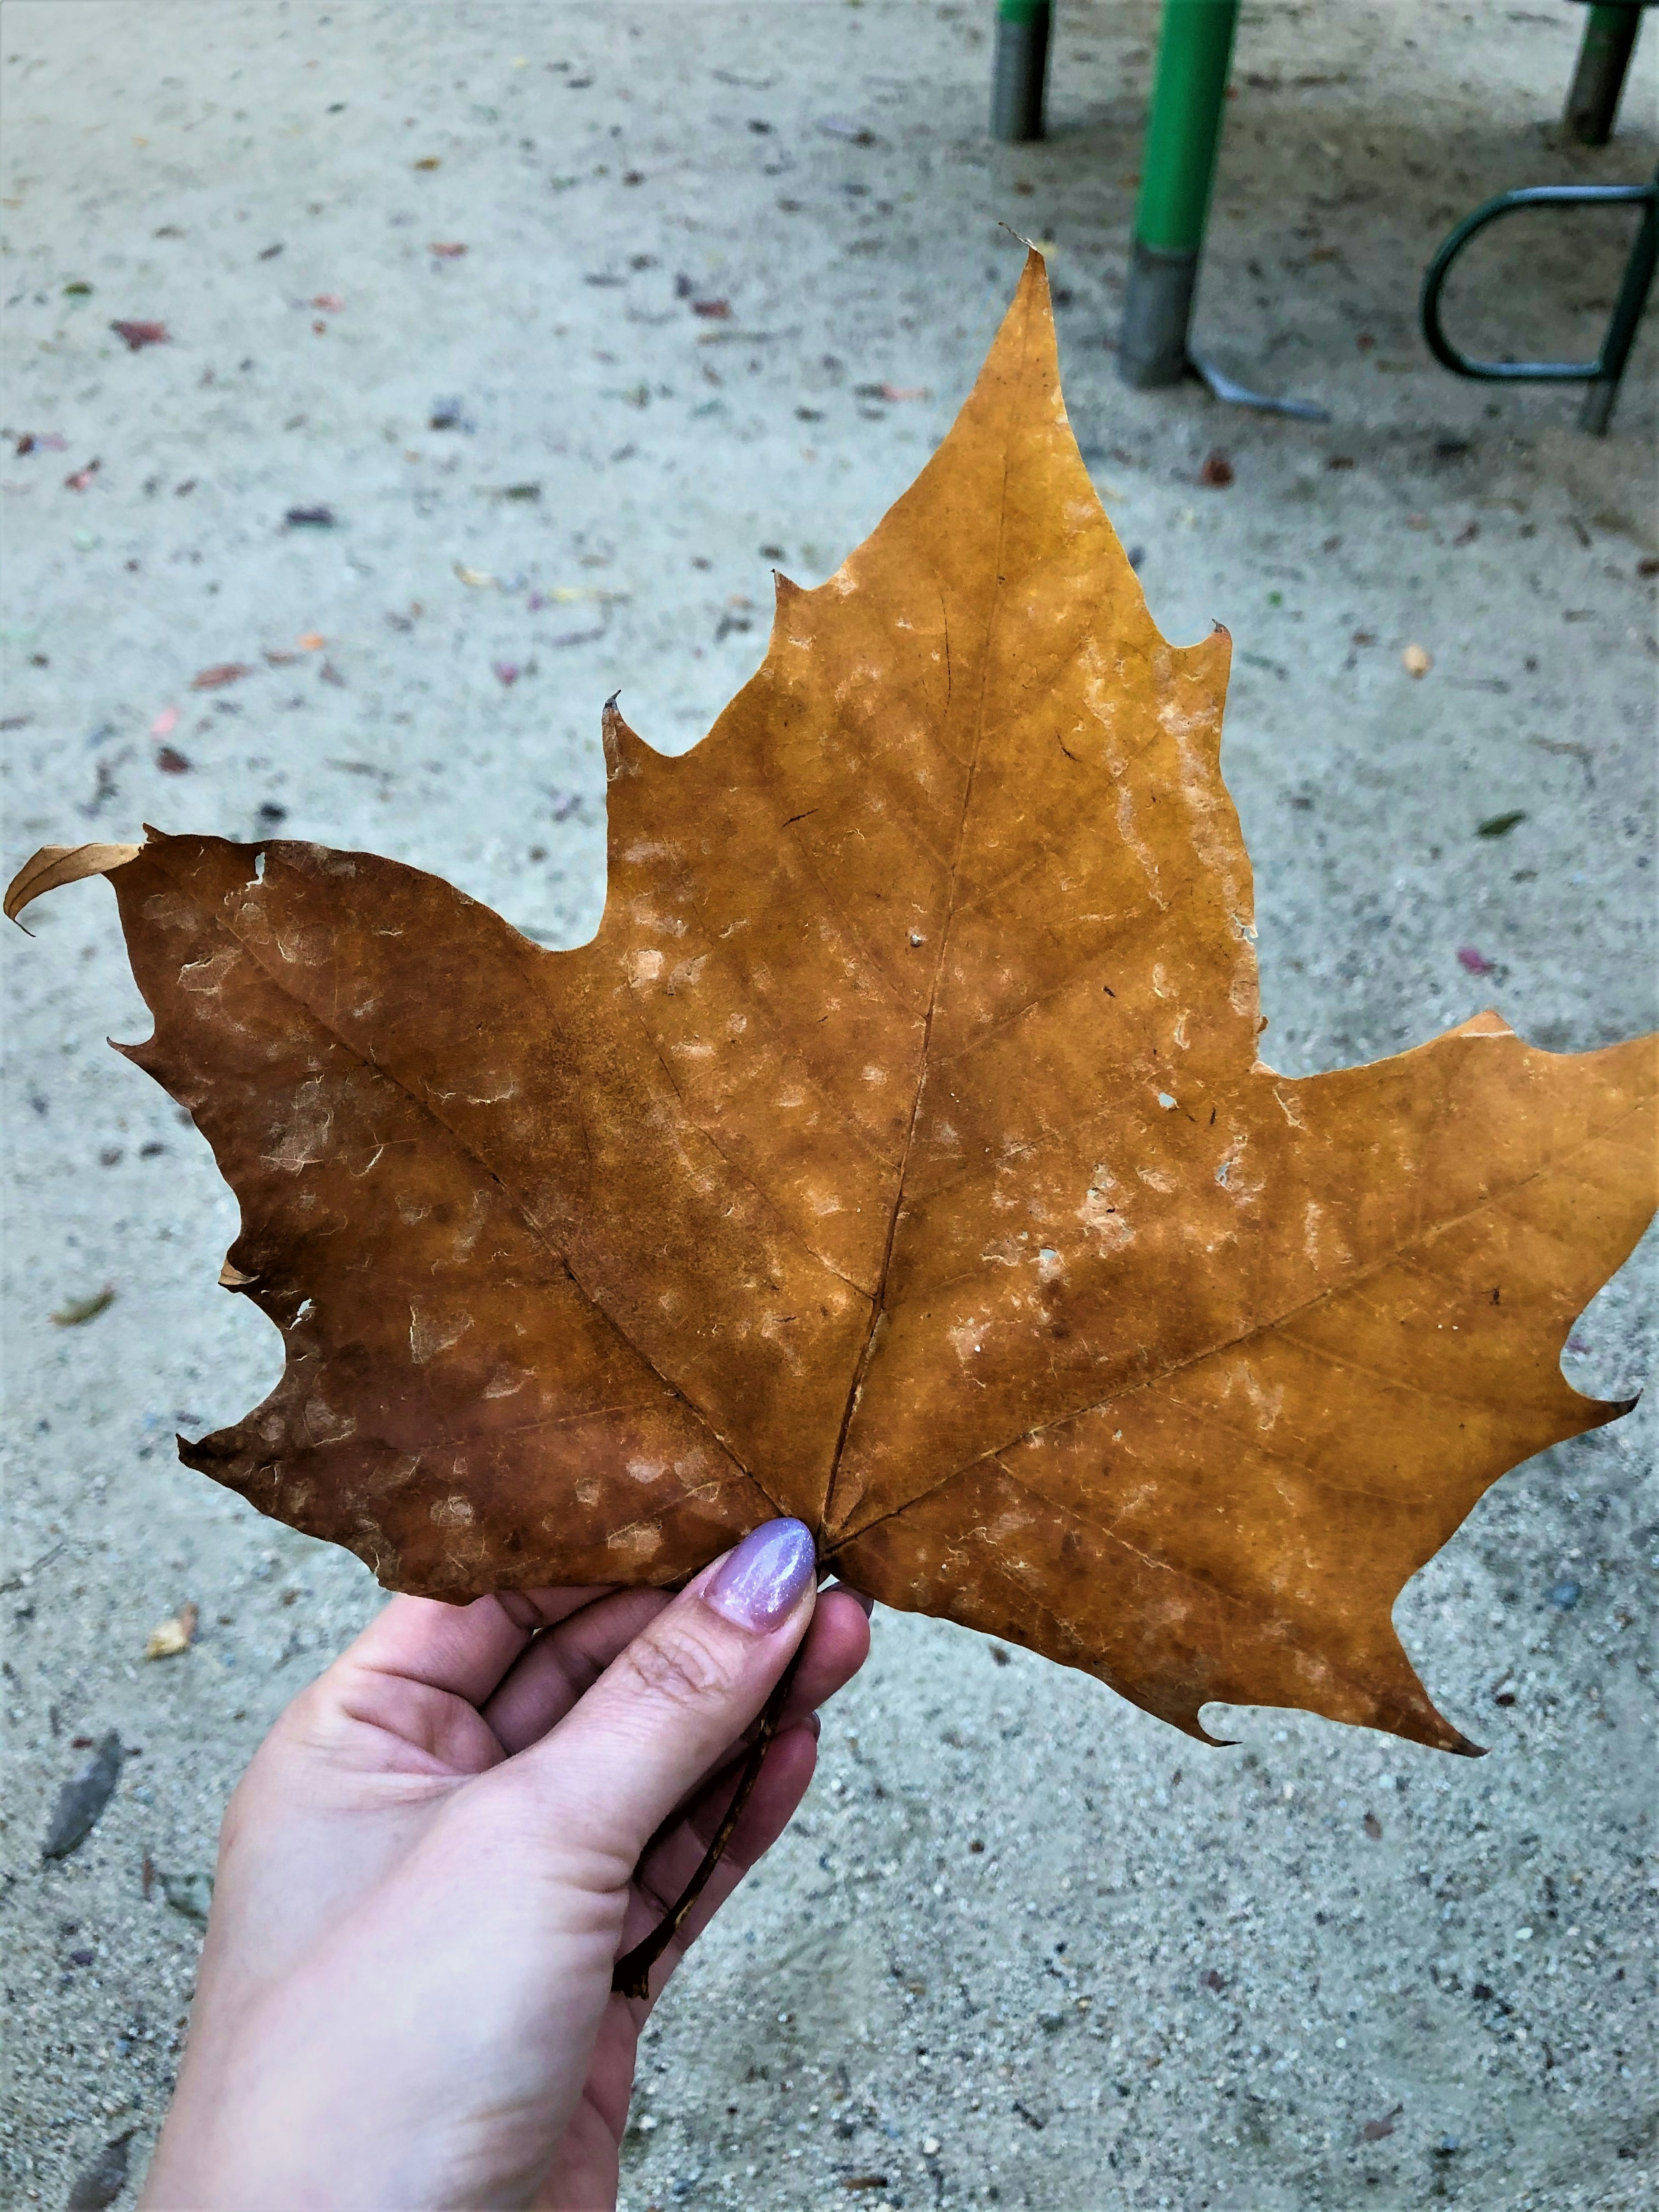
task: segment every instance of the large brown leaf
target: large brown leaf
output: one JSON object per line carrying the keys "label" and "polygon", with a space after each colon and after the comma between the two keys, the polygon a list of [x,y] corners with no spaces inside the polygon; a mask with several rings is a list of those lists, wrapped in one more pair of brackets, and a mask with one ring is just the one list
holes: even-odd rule
{"label": "large brown leaf", "polygon": [[840,1573],[895,1606],[941,1613],[1077,1665],[1194,1734],[1206,1699],[1292,1705],[1457,1749],[1395,1639],[1392,1601],[1505,1468],[1626,1409],[1582,1398],[1558,1367],[1571,1320],[1635,1242],[1650,1211],[1652,1042],[1568,1057],[1529,1049],[1492,1015],[1376,1066],[1291,1081],[1261,1064],[1249,867],[1218,763],[1228,637],[1177,651],[1161,640],[1084,470],[1062,409],[1045,276],[1036,258],[951,434],[864,547],[815,592],[782,581],[766,663],[691,754],[662,758],[608,711],[610,896],[591,945],[549,953],[442,881],[368,854],[189,836],[36,856],[13,904],[77,873],[108,872],[155,1034],[130,1053],[195,1115],[243,1207],[224,1277],[284,1332],[285,1376],[246,1422],[180,1450],[269,1513],[356,1550],[388,1585],[457,1599],[496,1586],[680,1578],[763,1516],[800,1515]]}

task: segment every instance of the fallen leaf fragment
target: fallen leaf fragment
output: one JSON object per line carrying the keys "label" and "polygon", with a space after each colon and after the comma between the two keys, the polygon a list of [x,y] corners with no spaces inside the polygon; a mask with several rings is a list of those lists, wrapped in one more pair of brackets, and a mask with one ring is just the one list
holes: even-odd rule
{"label": "fallen leaf fragment", "polygon": [[150,346],[170,342],[170,334],[166,325],[161,322],[139,320],[115,320],[110,325],[111,330],[123,339],[131,351],[137,352]]}
{"label": "fallen leaf fragment", "polygon": [[50,1317],[54,1325],[63,1328],[83,1325],[99,1316],[112,1304],[116,1295],[113,1285],[106,1285],[101,1290],[84,1298],[69,1302],[63,1308],[52,1312]]}
{"label": "fallen leaf fragment", "polygon": [[[1195,1736],[1209,1702],[1294,1705],[1452,1751],[1474,1748],[1432,1705],[1392,1626],[1398,1594],[1507,1468],[1628,1410],[1572,1390],[1558,1361],[1573,1318],[1634,1245],[1653,1208],[1653,1041],[1562,1055],[1531,1048],[1491,1012],[1376,1064],[1292,1079],[1262,1062],[1249,862],[1218,763],[1229,638],[1169,647],[1098,502],[1066,419],[1042,264],[1034,257],[975,388],[919,477],[827,585],[807,592],[781,576],[769,655],[697,747],[664,757],[606,708],[608,894],[592,942],[554,953],[433,875],[366,854],[159,833],[108,871],[154,1034],[126,1052],[191,1108],[240,1203],[229,1261],[286,1342],[283,1377],[256,1413],[181,1453],[267,1513],[359,1552],[388,1585],[458,1601],[489,1589],[606,1582],[676,1586],[757,1522],[789,1512],[812,1526],[823,1564],[865,1592],[1079,1667]],[[13,902],[88,866],[31,862]]]}
{"label": "fallen leaf fragment", "polygon": [[181,775],[191,771],[191,763],[188,757],[177,748],[169,744],[161,746],[155,755],[155,764],[160,771],[171,775]]}
{"label": "fallen leaf fragment", "polygon": [[112,1731],[104,1735],[90,1760],[60,1788],[42,1848],[42,1858],[51,1860],[65,1858],[79,1847],[97,1821],[118,1784],[125,1756],[118,1732]]}
{"label": "fallen leaf fragment", "polygon": [[52,890],[89,877],[104,875],[133,858],[143,849],[137,845],[104,842],[74,846],[48,846],[39,850],[16,875],[5,893],[3,908],[4,918],[15,921],[27,904]]}
{"label": "fallen leaf fragment", "polygon": [[692,310],[695,315],[708,319],[722,320],[730,319],[732,312],[729,301],[723,297],[693,301]]}
{"label": "fallen leaf fragment", "polygon": [[127,2183],[131,2142],[137,2130],[131,2128],[106,2142],[95,2160],[76,2176],[65,2202],[65,2212],[105,2212],[120,2196]]}
{"label": "fallen leaf fragment", "polygon": [[1460,964],[1471,974],[1484,976],[1492,973],[1496,964],[1475,948],[1466,945],[1459,948],[1456,956]]}
{"label": "fallen leaf fragment", "polygon": [[1425,648],[1415,643],[1410,643],[1404,648],[1401,657],[1402,666],[1413,678],[1420,678],[1429,672],[1432,665],[1431,657]]}
{"label": "fallen leaf fragment", "polygon": [[1495,839],[1505,836],[1514,829],[1529,818],[1525,810],[1514,809],[1487,818],[1478,824],[1476,834],[1484,839]]}
{"label": "fallen leaf fragment", "polygon": [[428,172],[436,170],[441,165],[441,157],[428,156],[417,159],[410,165],[415,170]]}
{"label": "fallen leaf fragment", "polygon": [[220,689],[240,681],[254,672],[251,664],[227,663],[212,665],[198,672],[191,679],[191,688],[197,691]]}
{"label": "fallen leaf fragment", "polygon": [[161,1623],[150,1633],[145,1644],[144,1657],[148,1662],[180,1655],[188,1650],[192,1644],[199,1621],[199,1610],[193,1602],[187,1602],[173,1616]]}

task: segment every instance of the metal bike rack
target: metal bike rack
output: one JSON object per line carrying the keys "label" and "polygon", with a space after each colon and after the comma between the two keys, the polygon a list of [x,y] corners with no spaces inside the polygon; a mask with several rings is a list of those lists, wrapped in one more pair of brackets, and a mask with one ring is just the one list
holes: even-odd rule
{"label": "metal bike rack", "polygon": [[[1463,377],[1494,382],[1582,382],[1589,385],[1580,416],[1581,428],[1595,435],[1607,434],[1621,380],[1652,283],[1659,249],[1659,179],[1645,185],[1537,186],[1504,192],[1480,205],[1447,236],[1426,270],[1420,295],[1421,329],[1431,351],[1444,368]],[[1444,334],[1440,314],[1441,295],[1454,262],[1477,233],[1504,216],[1536,206],[1640,205],[1644,209],[1599,354],[1591,362],[1497,362],[1472,359],[1453,345]]]}

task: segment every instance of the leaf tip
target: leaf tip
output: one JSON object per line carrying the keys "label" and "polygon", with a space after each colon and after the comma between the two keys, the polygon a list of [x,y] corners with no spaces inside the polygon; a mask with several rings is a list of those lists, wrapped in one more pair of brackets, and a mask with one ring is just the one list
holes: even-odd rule
{"label": "leaf tip", "polygon": [[16,922],[22,911],[37,898],[55,889],[94,875],[107,874],[133,859],[143,849],[139,845],[100,842],[73,846],[48,846],[41,848],[16,872],[3,896],[4,917]]}

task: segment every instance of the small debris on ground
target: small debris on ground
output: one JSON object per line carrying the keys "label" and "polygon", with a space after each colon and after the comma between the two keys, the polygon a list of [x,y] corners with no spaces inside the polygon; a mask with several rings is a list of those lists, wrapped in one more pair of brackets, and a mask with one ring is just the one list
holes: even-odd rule
{"label": "small debris on ground", "polygon": [[1224,450],[1216,447],[1207,455],[1200,472],[1200,482],[1208,488],[1223,489],[1231,486],[1235,481],[1235,472],[1230,459]]}
{"label": "small debris on ground", "polygon": [[136,353],[150,346],[170,342],[170,333],[166,325],[161,322],[137,320],[114,320],[110,325],[111,330],[123,339],[130,350]]}
{"label": "small debris on ground", "polygon": [[1415,642],[1407,644],[1402,652],[1401,663],[1406,672],[1413,678],[1420,678],[1427,673],[1432,665],[1431,655],[1422,647]]}
{"label": "small debris on ground", "polygon": [[1459,948],[1456,956],[1460,964],[1468,972],[1474,975],[1483,976],[1492,974],[1496,964],[1475,948],[1467,945]]}
{"label": "small debris on ground", "polygon": [[43,1859],[64,1859],[80,1846],[103,1812],[118,1781],[125,1755],[118,1732],[110,1731],[101,1739],[92,1759],[60,1789],[42,1847]]}
{"label": "small debris on ground", "polygon": [[127,2183],[130,2145],[136,2130],[131,2128],[106,2143],[95,2160],[76,2177],[65,2202],[67,2212],[104,2212],[121,2194]]}
{"label": "small debris on ground", "polygon": [[336,526],[337,518],[331,506],[320,504],[289,507],[284,515],[285,526],[293,527],[332,528]]}
{"label": "small debris on ground", "polygon": [[208,1918],[213,1897],[214,1880],[210,1873],[198,1871],[179,1875],[161,1872],[159,1876],[166,1901],[170,1907],[188,1917],[204,1923]]}
{"label": "small debris on ground", "polygon": [[212,665],[200,671],[191,678],[191,689],[198,690],[204,690],[220,689],[240,680],[253,672],[251,664],[227,663]]}
{"label": "small debris on ground", "polygon": [[163,1621],[152,1630],[146,1642],[144,1656],[147,1661],[155,1661],[183,1654],[190,1649],[195,1637],[199,1620],[199,1610],[193,1602],[185,1602],[175,1615]]}
{"label": "small debris on ground", "polygon": [[116,1294],[112,1285],[106,1285],[99,1291],[82,1299],[70,1302],[50,1316],[52,1322],[61,1328],[79,1326],[89,1322],[103,1313],[113,1303]]}

